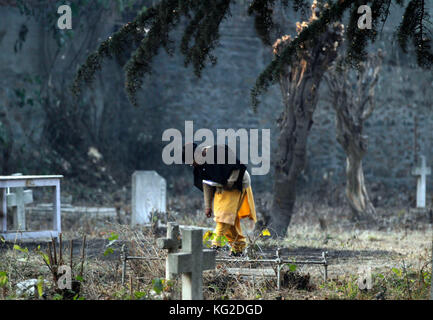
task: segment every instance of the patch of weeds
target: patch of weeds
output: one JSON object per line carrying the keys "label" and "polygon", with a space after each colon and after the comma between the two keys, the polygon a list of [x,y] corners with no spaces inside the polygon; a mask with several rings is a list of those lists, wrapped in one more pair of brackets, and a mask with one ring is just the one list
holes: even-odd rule
{"label": "patch of weeds", "polygon": [[[44,281],[43,277],[40,276],[37,287],[37,296],[40,298],[62,300],[83,300],[80,294],[84,280],[83,277],[83,272],[85,256],[85,250],[86,236],[83,237],[81,261],[75,266],[73,262],[73,249],[72,240],[70,243],[70,250],[69,257],[65,256],[63,242],[62,234],[60,234],[58,247],[57,248],[56,240],[52,238],[48,245],[47,251],[45,252],[41,250],[40,244],[35,251],[39,255],[51,274],[52,288],[45,292],[43,287]],[[79,271],[76,271],[74,267],[79,267]],[[78,273],[74,277],[74,270]],[[16,250],[22,251],[18,247]]]}
{"label": "patch of weeds", "polygon": [[283,273],[282,277],[282,281],[281,283],[282,287],[291,288],[298,290],[302,290],[311,291],[314,289],[314,284],[313,286],[310,282],[310,274],[303,275],[296,271],[296,267],[295,265],[291,265],[291,270],[288,271]]}
{"label": "patch of weeds", "polygon": [[109,242],[106,247],[106,249],[103,254],[105,256],[107,256],[114,253],[114,249],[112,247],[113,244],[116,243],[119,237],[119,235],[114,233],[115,232],[111,232],[110,237],[108,237]]}
{"label": "patch of weeds", "polygon": [[3,271],[0,271],[0,287],[3,300],[4,299],[5,299],[7,295],[8,289],[9,278],[8,277],[7,272]]}
{"label": "patch of weeds", "polygon": [[376,242],[381,241],[383,240],[375,236],[371,235],[368,236],[368,241],[372,242]]}
{"label": "patch of weeds", "polygon": [[330,300],[341,299],[346,299],[350,300],[359,299],[363,299],[368,298],[368,292],[359,289],[358,282],[358,277],[354,275],[344,276],[340,279],[332,279],[321,285],[318,287],[326,291],[325,295],[326,299],[332,299]]}
{"label": "patch of weeds", "polygon": [[131,300],[131,298],[132,298],[127,289],[123,288],[119,290],[114,292],[113,294],[113,298],[121,300]]}
{"label": "patch of weeds", "polygon": [[228,299],[230,295],[234,293],[233,287],[235,287],[236,283],[236,277],[232,275],[228,274],[223,274],[206,281],[205,284],[204,284],[210,294],[214,295],[218,299],[224,299],[222,298]]}
{"label": "patch of weeds", "polygon": [[408,268],[404,265],[400,268],[393,267],[386,277],[384,276],[381,284],[386,287],[390,296],[394,299],[428,299],[430,290],[431,272],[420,270],[416,270]]}
{"label": "patch of weeds", "polygon": [[211,248],[214,242],[218,243],[218,246],[221,247],[228,245],[228,238],[225,236],[217,236],[216,233],[215,233],[211,231],[208,231],[204,234],[203,239],[203,245],[208,248]]}
{"label": "patch of weeds", "polygon": [[170,280],[167,280],[163,278],[156,278],[152,280],[151,290],[149,290],[149,293],[147,297],[150,299],[165,300],[169,298],[171,293],[174,286],[174,281]]}
{"label": "patch of weeds", "polygon": [[430,291],[431,272],[424,270],[424,267],[419,270],[409,268],[403,263],[402,267],[394,267],[382,273],[372,273],[372,288],[368,290],[367,289],[361,290],[358,285],[357,276],[353,275],[335,279],[331,279],[325,283],[321,284],[319,287],[324,293],[327,299],[370,299],[383,300],[414,299],[418,300],[423,299],[429,299]]}

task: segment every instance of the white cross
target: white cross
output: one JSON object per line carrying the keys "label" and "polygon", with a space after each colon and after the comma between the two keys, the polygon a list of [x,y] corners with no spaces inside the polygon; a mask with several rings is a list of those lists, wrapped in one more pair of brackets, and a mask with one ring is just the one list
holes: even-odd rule
{"label": "white cross", "polygon": [[[7,207],[16,207],[16,211],[13,217],[13,229],[18,230],[25,231],[26,229],[25,205],[33,202],[33,195],[32,190],[25,190],[20,187],[15,189],[15,193],[10,193],[9,187],[6,195],[7,199]],[[23,174],[17,173],[12,176],[19,176]]]}
{"label": "white cross", "polygon": [[203,270],[214,269],[216,253],[214,250],[202,250],[203,234],[203,230],[189,228],[187,229],[182,229],[182,252],[178,253],[169,254],[167,260],[170,267],[170,272],[177,274],[182,274],[182,300],[203,300],[203,278],[202,274]]}
{"label": "white cross", "polygon": [[420,156],[421,160],[421,166],[413,169],[411,174],[417,176],[417,197],[416,204],[417,208],[425,208],[426,202],[426,176],[431,174],[431,169],[430,167],[426,167],[426,160],[425,156],[422,155]]}
{"label": "white cross", "polygon": [[[169,254],[172,253],[177,253],[181,245],[180,236],[179,225],[175,223],[169,222],[167,225],[167,238],[157,238],[157,247],[161,249],[167,249]],[[170,269],[170,266],[168,262],[168,257],[166,263],[166,279],[169,280],[173,279],[173,274]]]}

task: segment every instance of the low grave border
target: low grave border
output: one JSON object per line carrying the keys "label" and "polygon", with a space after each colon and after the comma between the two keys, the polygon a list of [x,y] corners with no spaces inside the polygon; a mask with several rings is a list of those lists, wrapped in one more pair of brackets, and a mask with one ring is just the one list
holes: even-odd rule
{"label": "low grave border", "polygon": [[[327,251],[323,251],[321,256],[321,260],[303,260],[299,261],[287,259],[282,258],[281,253],[282,248],[278,248],[276,251],[276,258],[272,259],[253,259],[231,258],[216,258],[215,261],[221,263],[234,263],[234,262],[242,264],[253,263],[268,263],[276,267],[277,289],[280,290],[281,288],[281,271],[284,266],[288,264],[295,265],[322,265],[324,269],[324,281],[327,282],[328,278],[328,265],[329,267],[328,253]],[[125,283],[127,267],[127,260],[142,260],[155,261],[157,260],[162,261],[167,259],[165,258],[152,257],[140,256],[128,256],[127,252],[128,252],[126,245],[123,245],[121,251],[122,273],[121,282],[123,286]],[[259,270],[261,269],[250,268],[253,270]],[[264,273],[262,276],[266,276]]]}
{"label": "low grave border", "polygon": [[[41,175],[33,176],[16,175],[12,176],[0,176],[0,237],[7,241],[25,239],[46,238],[50,237],[57,238],[61,231],[61,215],[60,208],[61,204],[60,197],[60,182],[63,177],[62,175]],[[15,230],[9,231],[7,228],[7,188],[23,188],[25,187],[53,187],[53,229],[49,230],[33,231]]]}

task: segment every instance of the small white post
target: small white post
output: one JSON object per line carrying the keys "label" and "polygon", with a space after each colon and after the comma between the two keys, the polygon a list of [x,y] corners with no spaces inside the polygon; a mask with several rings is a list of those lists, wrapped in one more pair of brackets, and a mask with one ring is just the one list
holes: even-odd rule
{"label": "small white post", "polygon": [[417,188],[416,207],[419,208],[425,208],[426,204],[426,177],[431,174],[431,168],[426,166],[426,160],[425,156],[421,155],[420,157],[421,159],[421,163],[420,167],[417,167],[412,170],[412,175],[418,176],[417,177]]}
{"label": "small white post", "polygon": [[7,202],[6,189],[2,188],[4,189],[0,189],[0,206],[1,204],[0,211],[0,225],[2,233],[7,231]]}
{"label": "small white post", "polygon": [[61,231],[61,213],[60,184],[60,180],[57,180],[54,187],[53,208],[53,230],[57,230],[60,235]]}

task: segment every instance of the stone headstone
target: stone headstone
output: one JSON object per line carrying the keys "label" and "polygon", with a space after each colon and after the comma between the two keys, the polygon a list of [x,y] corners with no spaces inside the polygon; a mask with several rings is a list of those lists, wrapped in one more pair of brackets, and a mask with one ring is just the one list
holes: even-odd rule
{"label": "stone headstone", "polygon": [[426,204],[426,177],[431,174],[431,168],[426,166],[426,160],[425,156],[420,155],[421,160],[421,164],[419,167],[413,168],[412,172],[412,176],[413,175],[417,176],[417,188],[416,207],[419,208],[425,208]]}
{"label": "stone headstone", "polygon": [[132,210],[131,225],[142,224],[149,223],[153,212],[166,212],[166,180],[155,171],[136,171],[132,176]]}
{"label": "stone headstone", "polygon": [[202,272],[205,270],[214,269],[216,264],[216,251],[207,249],[205,250],[202,249],[203,235],[203,231],[199,229],[190,228],[186,229],[182,229],[182,252],[169,254],[167,259],[171,274],[182,274],[182,300],[203,300],[203,277]]}

